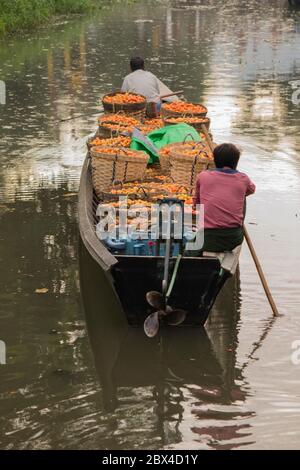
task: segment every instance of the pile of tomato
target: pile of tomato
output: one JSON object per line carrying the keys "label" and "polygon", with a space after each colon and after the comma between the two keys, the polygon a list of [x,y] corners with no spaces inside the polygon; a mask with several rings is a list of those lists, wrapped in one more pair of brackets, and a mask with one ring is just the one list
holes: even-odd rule
{"label": "pile of tomato", "polygon": [[135,126],[131,126],[118,124],[115,124],[108,122],[106,123],[101,124],[101,127],[110,131],[113,132],[120,134],[123,133],[131,134],[133,131]]}
{"label": "pile of tomato", "polygon": [[184,115],[187,114],[199,114],[206,115],[207,111],[206,107],[200,104],[195,104],[183,101],[175,101],[171,103],[164,104],[162,108],[164,112],[168,112],[169,111]]}
{"label": "pile of tomato", "polygon": [[133,157],[137,155],[140,155],[140,152],[135,151],[128,149],[122,149],[114,147],[105,147],[102,146],[98,147],[93,147],[93,150],[94,154],[97,153],[112,155],[120,154],[120,150],[122,150],[122,153],[127,156]]}
{"label": "pile of tomato", "polygon": [[100,117],[98,121],[100,125],[102,125],[106,123],[116,124],[124,126],[131,126],[135,127],[139,126],[140,122],[136,119],[129,116],[119,114],[115,113],[117,114],[106,114]]}
{"label": "pile of tomato", "polygon": [[204,124],[208,122],[208,118],[204,117],[189,117],[181,116],[177,117],[170,117],[164,120],[167,125],[168,123],[173,124],[183,123],[182,122],[192,125],[195,124]]}
{"label": "pile of tomato", "polygon": [[97,146],[116,147],[120,147],[129,148],[131,143],[131,139],[132,138],[128,137],[118,136],[120,137],[109,138],[107,139],[96,137],[93,140],[89,141],[89,146],[92,147]]}
{"label": "pile of tomato", "polygon": [[120,92],[112,95],[107,95],[103,98],[103,102],[109,104],[123,105],[124,104],[137,104],[145,102],[146,100],[144,96],[126,92],[124,93]]}

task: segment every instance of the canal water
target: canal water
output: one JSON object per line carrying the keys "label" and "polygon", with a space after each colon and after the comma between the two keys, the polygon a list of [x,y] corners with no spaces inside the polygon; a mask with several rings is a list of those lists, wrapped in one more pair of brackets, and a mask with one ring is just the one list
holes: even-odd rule
{"label": "canal water", "polygon": [[[57,20],[54,24],[20,38],[9,38],[0,43],[0,80],[6,83],[6,105],[0,104],[0,338],[6,345],[6,365],[0,365],[0,449],[242,449],[299,448],[300,436],[300,327],[299,309],[300,259],[299,237],[300,233],[300,97],[296,83],[300,78],[300,12],[283,0],[260,1],[256,0],[146,1],[105,9],[96,16]],[[147,340],[139,329],[128,330],[107,285],[81,250],[81,288],[86,314],[80,296],[79,255],[77,216],[77,192],[87,136],[97,126],[95,116],[101,96],[109,90],[118,88],[128,69],[128,57],[134,54],[146,56],[148,68],[155,73],[172,89],[184,89],[186,98],[203,103],[209,108],[215,142],[233,141],[244,150],[240,166],[257,183],[257,194],[249,199],[247,225],[279,309],[284,316],[274,321],[247,248],[243,248],[238,279],[224,290],[215,307],[205,330],[173,329],[162,333],[160,340]],[[79,114],[90,115],[61,124],[60,119]]]}

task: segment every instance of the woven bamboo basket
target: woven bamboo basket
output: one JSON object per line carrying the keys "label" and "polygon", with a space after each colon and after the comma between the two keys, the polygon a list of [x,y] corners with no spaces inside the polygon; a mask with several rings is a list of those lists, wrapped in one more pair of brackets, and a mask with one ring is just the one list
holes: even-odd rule
{"label": "woven bamboo basket", "polygon": [[134,151],[134,156],[127,148],[116,148],[114,153],[109,154],[105,152],[103,147],[93,147],[90,152],[91,156],[92,176],[93,185],[96,193],[100,198],[104,191],[107,191],[115,180],[122,182],[126,182],[138,180],[142,180],[146,171],[148,159],[148,155],[140,151]]}
{"label": "woven bamboo basket", "polygon": [[128,192],[125,194],[115,192],[111,192],[114,190],[123,189],[123,182],[115,180],[111,186],[106,191],[102,191],[100,199],[106,202],[113,202],[118,201],[120,196],[124,196],[131,200],[148,200],[148,194],[146,190],[142,187],[142,182],[139,182],[139,184],[135,184],[134,188],[134,192]]}
{"label": "woven bamboo basket", "polygon": [[[171,167],[170,163],[172,158],[172,154],[174,150],[184,150],[192,148],[185,141],[183,142],[169,144],[159,151],[160,164],[164,175],[171,176]],[[201,151],[205,151],[206,149],[206,144],[203,142],[193,142],[193,145],[198,148],[199,148],[199,152]],[[167,154],[165,153],[165,149],[167,149],[169,153]],[[192,137],[189,133],[186,137],[186,139],[190,136]]]}
{"label": "woven bamboo basket", "polygon": [[212,167],[213,163],[212,160],[207,157],[203,156],[204,152],[199,152],[199,154],[194,157],[190,157],[183,154],[179,148],[171,150],[170,165],[170,175],[173,179],[175,183],[183,184],[183,185],[192,187],[196,184],[196,179],[199,173]]}
{"label": "woven bamboo basket", "polygon": [[[87,140],[87,146],[89,150],[94,147],[104,146],[111,147],[129,147],[131,139],[129,137],[128,141],[128,145],[127,143],[125,144],[121,142],[117,142],[118,136],[112,138],[112,140],[106,137],[105,138],[101,137],[100,138],[97,132],[97,135],[92,137]],[[95,144],[92,143],[95,141],[96,137],[104,141],[103,143]]]}
{"label": "woven bamboo basket", "polygon": [[146,172],[145,177],[145,181],[153,181],[157,179],[159,182],[159,177],[161,176],[165,176],[165,174],[162,167],[161,168],[161,164],[156,162],[156,163],[149,165]]}
{"label": "woven bamboo basket", "polygon": [[108,124],[115,124],[123,126],[137,126],[141,124],[141,121],[137,119],[132,115],[127,115],[122,111],[118,111],[120,112],[114,114],[110,113],[107,113],[99,117],[98,120],[99,125]]}
{"label": "woven bamboo basket", "polygon": [[145,121],[146,115],[146,107],[145,109],[138,111],[126,112],[127,115],[136,119],[142,123]]}
{"label": "woven bamboo basket", "polygon": [[132,127],[120,125],[112,124],[113,125],[117,127],[114,129],[107,127],[111,125],[110,123],[106,123],[104,124],[100,124],[98,127],[98,136],[101,138],[108,139],[120,136],[121,135],[125,135],[131,136],[132,132]]}
{"label": "woven bamboo basket", "polygon": [[89,150],[93,147],[92,143],[98,136],[99,138],[98,132],[98,130],[92,137],[88,138],[88,140],[86,142],[87,146]]}
{"label": "woven bamboo basket", "polygon": [[[200,120],[192,123],[188,122],[186,123],[188,124],[194,128],[198,133],[202,132],[202,124],[203,126],[204,124],[209,132],[210,126],[210,119],[206,117],[196,117]],[[185,119],[191,116],[184,116],[180,117],[178,122],[176,122],[170,121],[170,116],[164,118],[164,122],[165,126],[170,125],[174,125],[178,124],[182,122],[186,122]],[[192,116],[194,118],[196,116]],[[178,118],[178,116],[175,117]]]}
{"label": "woven bamboo basket", "polygon": [[[162,105],[161,110],[161,114],[163,118],[172,117],[181,117],[179,116],[186,117],[206,117],[208,110],[205,106],[201,105],[203,109],[203,112],[186,112],[182,113],[177,111],[175,111],[168,109],[168,103],[166,103]],[[199,106],[199,103],[192,103],[190,104],[194,104]]]}
{"label": "woven bamboo basket", "polygon": [[[147,102],[145,96],[144,99],[141,103],[126,103],[128,104],[120,103],[107,103],[106,98],[115,96],[117,94],[125,94],[127,93],[116,92],[108,94],[103,97],[102,102],[105,113],[117,113],[122,111],[126,114],[136,118],[142,122],[144,121],[146,114]],[[141,96],[134,93],[129,93],[136,96]]]}
{"label": "woven bamboo basket", "polygon": [[[171,150],[177,146],[182,145],[182,143],[174,143],[168,145],[164,147],[159,152],[160,166],[163,174],[167,175],[165,176],[170,176],[170,170],[171,170],[170,166]],[[165,153],[166,150],[168,150],[168,154]]]}

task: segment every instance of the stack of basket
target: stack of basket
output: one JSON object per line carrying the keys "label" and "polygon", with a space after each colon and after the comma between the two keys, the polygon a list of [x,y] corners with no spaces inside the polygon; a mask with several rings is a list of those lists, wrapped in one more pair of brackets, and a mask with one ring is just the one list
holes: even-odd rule
{"label": "stack of basket", "polygon": [[183,143],[172,144],[160,152],[160,163],[165,173],[170,176],[175,183],[182,184],[189,187],[193,187],[195,184],[197,176],[202,171],[209,169],[214,168],[214,162],[211,154],[207,153],[206,148],[206,144],[202,142],[189,142]]}
{"label": "stack of basket", "polygon": [[169,177],[170,177],[171,171],[171,163],[170,165],[171,153],[172,149],[176,149],[176,147],[181,146],[182,146],[182,142],[178,142],[180,143],[175,143],[169,144],[161,148],[159,152],[159,156],[160,166],[162,173],[163,174]]}
{"label": "stack of basket", "polygon": [[197,117],[202,118],[206,117],[208,110],[204,105],[196,103],[192,103],[183,101],[177,101],[170,103],[166,103],[162,105],[161,111],[163,118],[174,117]]}
{"label": "stack of basket", "polygon": [[122,196],[134,201],[135,200],[139,201],[148,199],[148,194],[144,188],[142,183],[139,181],[135,181],[128,183],[124,183],[120,181],[116,180],[110,187],[103,191],[102,191],[100,199],[106,202],[112,202],[119,201],[119,198]]}
{"label": "stack of basket", "polygon": [[109,138],[117,137],[120,135],[130,135],[135,127],[141,126],[141,122],[135,118],[129,115],[125,115],[123,110],[115,114],[105,114],[98,119],[99,126],[98,129],[98,133],[99,137],[110,139]]}
{"label": "stack of basket", "polygon": [[203,130],[202,126],[204,125],[206,127],[207,131],[209,131],[210,125],[210,120],[208,117],[182,116],[176,116],[171,117],[166,117],[164,118],[164,122],[165,126],[170,125],[175,125],[181,123],[185,123],[195,128],[198,133],[200,134]]}
{"label": "stack of basket", "polygon": [[117,113],[121,111],[130,116],[136,119],[141,122],[143,122],[145,118],[146,114],[147,102],[144,96],[133,93],[116,92],[108,94],[103,97],[102,102],[105,113]]}
{"label": "stack of basket", "polygon": [[94,147],[99,147],[103,146],[110,147],[124,147],[129,148],[131,143],[131,137],[119,136],[111,138],[102,138],[100,137],[98,131],[97,134],[87,140],[87,146],[89,150]]}
{"label": "stack of basket", "polygon": [[127,148],[99,147],[93,147],[90,152],[91,156],[92,179],[94,188],[97,195],[100,199],[103,193],[116,181],[125,182],[143,179],[147,168],[148,156],[146,153],[139,151],[133,151]]}

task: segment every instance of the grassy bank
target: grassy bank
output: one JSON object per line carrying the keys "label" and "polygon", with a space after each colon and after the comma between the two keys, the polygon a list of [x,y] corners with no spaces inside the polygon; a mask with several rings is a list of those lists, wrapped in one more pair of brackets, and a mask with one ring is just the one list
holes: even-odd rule
{"label": "grassy bank", "polygon": [[88,12],[94,8],[98,8],[110,2],[107,0],[0,0],[0,35],[9,34],[29,29],[41,25],[56,15],[80,13]]}

